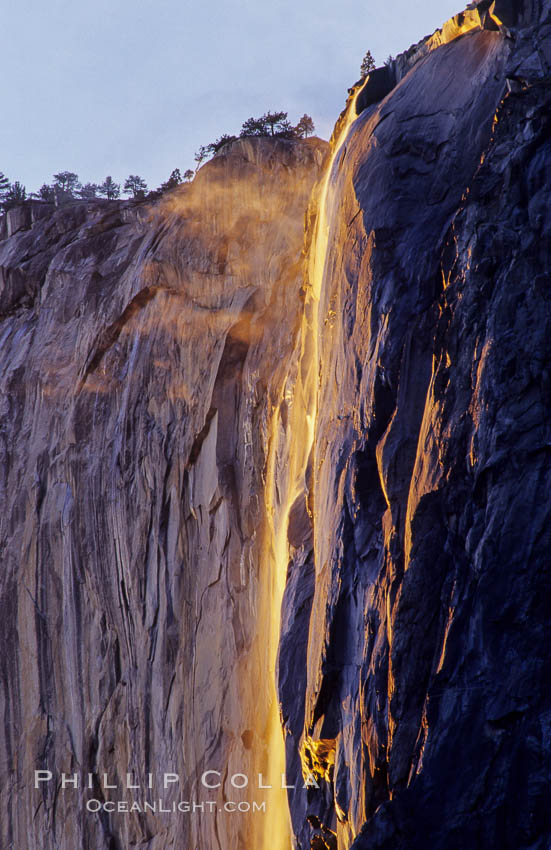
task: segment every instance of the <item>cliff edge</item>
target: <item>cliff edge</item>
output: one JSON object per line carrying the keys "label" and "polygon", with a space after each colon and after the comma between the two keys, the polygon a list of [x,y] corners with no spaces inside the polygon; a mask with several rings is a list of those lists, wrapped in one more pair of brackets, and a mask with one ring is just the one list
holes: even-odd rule
{"label": "cliff edge", "polygon": [[549,616],[551,430],[549,368],[551,229],[549,115],[551,92],[551,17],[549,3],[475,3],[435,36],[409,51],[354,92],[357,117],[336,155],[327,200],[329,232],[320,307],[320,382],[310,498],[314,528],[292,542],[293,557],[284,602],[281,662],[305,671],[298,695],[291,676],[282,677],[281,694],[287,726],[289,762],[300,753],[303,771],[315,770],[323,787],[291,802],[302,848],[312,833],[304,818],[312,811],[336,834],[339,848],[403,850],[497,848],[544,850],[550,846],[551,695],[546,626]]}

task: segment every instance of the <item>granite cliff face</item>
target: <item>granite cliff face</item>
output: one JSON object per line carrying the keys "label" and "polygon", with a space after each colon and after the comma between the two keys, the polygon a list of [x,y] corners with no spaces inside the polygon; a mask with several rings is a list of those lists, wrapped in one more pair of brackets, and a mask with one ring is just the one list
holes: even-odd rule
{"label": "granite cliff face", "polygon": [[[95,780],[93,790],[60,789],[60,773],[109,774],[109,783],[144,782],[154,773],[154,796],[170,802],[201,798],[198,777],[204,769],[221,771],[225,799],[237,799],[228,781],[232,773],[265,769],[263,730],[268,725],[273,691],[262,624],[258,620],[263,601],[264,492],[272,403],[279,394],[300,319],[305,210],[328,145],[322,141],[278,142],[246,140],[204,167],[193,182],[154,207],[100,203],[63,208],[36,221],[9,213],[12,236],[1,243],[2,451],[1,537],[2,541],[2,848],[188,847],[206,849],[250,846],[251,818],[237,815],[92,815],[84,810],[85,799],[108,797]],[[164,771],[180,773],[183,787],[158,788]],[[50,770],[57,779],[34,790],[34,769]]]}
{"label": "granite cliff face", "polygon": [[[286,680],[280,691],[293,752],[302,751],[303,764],[327,780],[320,794],[311,790],[309,805],[337,835],[339,849],[549,848],[551,841],[548,789],[551,772],[551,688],[546,626],[549,617],[550,423],[549,367],[550,167],[551,18],[549,5],[510,4],[508,8],[480,4],[477,27],[463,15],[447,26],[453,40],[442,45],[443,35],[413,49],[384,71],[385,88],[376,74],[356,100],[363,109],[336,157],[328,200],[330,228],[320,308],[320,382],[310,502],[314,513],[313,536],[297,540],[284,602],[281,660],[306,668],[299,700]],[[300,799],[295,804],[295,824],[307,846]]]}
{"label": "granite cliff face", "polygon": [[[110,782],[171,770],[182,775],[185,787],[162,790],[165,802],[194,798],[203,769],[220,770],[223,787],[213,800],[237,799],[230,775],[266,773],[276,786],[285,742],[293,841],[304,850],[314,833],[305,816],[318,816],[327,842],[343,850],[547,850],[551,844],[551,671],[545,638],[550,604],[551,340],[551,4],[482,0],[353,89],[329,158],[323,142],[241,141],[202,168],[195,180],[154,206],[106,203],[14,210],[0,230],[1,466],[0,512],[2,644],[1,847],[284,850],[291,841],[282,794],[271,790],[267,814],[89,814],[84,801],[109,796],[95,777],[92,789],[60,788],[61,773],[109,773]],[[51,771],[55,780],[34,789],[34,769]],[[319,788],[301,788],[302,773],[315,775]],[[280,713],[273,697],[276,671]]]}

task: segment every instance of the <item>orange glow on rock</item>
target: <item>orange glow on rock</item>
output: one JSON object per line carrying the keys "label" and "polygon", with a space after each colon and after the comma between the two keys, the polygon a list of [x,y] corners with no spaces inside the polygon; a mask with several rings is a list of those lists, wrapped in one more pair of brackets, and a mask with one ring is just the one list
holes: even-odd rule
{"label": "orange glow on rock", "polygon": [[[275,678],[280,631],[280,614],[290,555],[288,532],[291,509],[299,499],[308,500],[306,473],[314,445],[318,387],[320,318],[319,313],[328,243],[327,198],[333,175],[333,167],[351,126],[356,119],[355,103],[361,86],[349,98],[345,112],[337,124],[332,151],[318,194],[318,211],[308,258],[308,280],[303,317],[296,348],[296,355],[290,367],[281,396],[273,406],[269,430],[266,493],[267,541],[264,548],[266,561],[265,597],[270,600],[270,609],[266,613],[268,662],[273,688],[269,725],[265,735],[269,773],[274,776],[285,772],[285,750]],[[270,800],[271,814],[262,827],[262,835],[253,846],[266,850],[291,850],[290,819],[285,791],[278,792]],[[310,741],[304,752],[305,775],[326,775],[334,762],[334,743]],[[309,761],[313,769],[306,768]]]}

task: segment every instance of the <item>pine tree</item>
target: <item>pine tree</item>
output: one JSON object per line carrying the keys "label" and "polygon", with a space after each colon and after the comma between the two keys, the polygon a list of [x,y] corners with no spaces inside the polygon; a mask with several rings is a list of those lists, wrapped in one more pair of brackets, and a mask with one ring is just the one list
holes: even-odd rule
{"label": "pine tree", "polygon": [[0,202],[9,190],[10,186],[10,182],[8,178],[4,174],[3,172],[0,172]]}
{"label": "pine tree", "polygon": [[362,79],[366,77],[371,71],[375,70],[376,64],[372,54],[370,50],[368,50],[363,59],[361,65],[360,73]]}
{"label": "pine tree", "polygon": [[268,111],[263,115],[261,120],[264,122],[271,135],[283,135],[288,133],[291,128],[291,126],[288,121],[288,113],[283,111],[273,112]]}
{"label": "pine tree", "polygon": [[290,123],[288,119],[288,113],[281,111],[274,112],[268,111],[259,118],[250,118],[242,124],[241,137],[254,136],[268,136],[290,138],[296,136],[296,129]]}
{"label": "pine tree", "polygon": [[181,171],[177,168],[172,171],[168,180],[161,184],[158,191],[163,192],[168,191],[177,187],[182,181]]}
{"label": "pine tree", "polygon": [[78,174],[68,171],[64,171],[53,175],[55,180],[54,187],[58,199],[63,199],[65,200],[74,198],[76,193],[80,190],[81,186],[79,182]]}
{"label": "pine tree", "polygon": [[211,154],[217,153],[225,147],[235,141],[237,137],[233,135],[224,134],[213,143],[206,146],[207,151]]}
{"label": "pine tree", "polygon": [[147,187],[146,181],[138,175],[129,175],[124,184],[124,192],[127,194],[132,194],[133,198],[140,200],[144,198]]}
{"label": "pine tree", "polygon": [[22,203],[26,200],[26,188],[18,181],[16,181],[12,184],[10,184],[9,189],[5,193],[2,201],[2,205],[5,210],[7,210]]}
{"label": "pine tree", "polygon": [[297,124],[295,129],[297,134],[302,137],[306,137],[311,134],[315,131],[315,125],[312,118],[308,115],[304,114]]}
{"label": "pine tree", "polygon": [[120,185],[115,182],[110,175],[105,178],[103,183],[98,187],[99,194],[104,195],[107,199],[112,200],[117,199],[120,194]]}
{"label": "pine tree", "polygon": [[99,187],[97,184],[89,182],[82,186],[79,192],[80,197],[85,200],[97,198]]}
{"label": "pine tree", "polygon": [[255,118],[251,117],[243,123],[240,135],[243,137],[250,136],[261,136],[267,134],[267,126],[263,118]]}
{"label": "pine tree", "polygon": [[47,184],[43,184],[40,188],[38,195],[41,200],[49,202],[55,202],[55,191],[53,186]]}
{"label": "pine tree", "polygon": [[203,162],[208,157],[208,153],[207,146],[201,145],[197,152],[195,154],[194,159],[197,164],[195,171],[196,173]]}

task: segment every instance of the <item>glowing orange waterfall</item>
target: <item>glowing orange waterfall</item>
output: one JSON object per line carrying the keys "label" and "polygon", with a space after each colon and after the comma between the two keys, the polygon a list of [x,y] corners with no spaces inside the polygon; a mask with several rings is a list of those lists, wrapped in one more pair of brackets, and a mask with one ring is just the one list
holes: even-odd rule
{"label": "glowing orange waterfall", "polygon": [[[334,165],[356,115],[355,106],[359,88],[350,100],[345,114],[340,122],[329,163],[319,191],[319,209],[308,262],[308,287],[297,356],[289,371],[279,401],[273,408],[270,429],[266,489],[266,511],[268,526],[264,566],[267,575],[264,593],[268,594],[267,616],[269,620],[267,633],[271,694],[270,718],[267,731],[268,767],[270,776],[280,778],[285,771],[285,754],[275,676],[280,630],[280,614],[289,560],[288,527],[291,508],[299,498],[307,499],[306,472],[309,458],[314,446],[319,370],[319,312],[328,244],[329,226],[327,203]],[[286,791],[275,787],[271,793],[269,813],[263,824],[262,838],[257,845],[263,850],[288,850],[293,847]],[[287,417],[281,417],[282,404],[287,408]]]}

